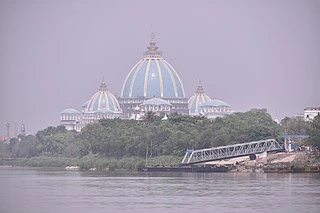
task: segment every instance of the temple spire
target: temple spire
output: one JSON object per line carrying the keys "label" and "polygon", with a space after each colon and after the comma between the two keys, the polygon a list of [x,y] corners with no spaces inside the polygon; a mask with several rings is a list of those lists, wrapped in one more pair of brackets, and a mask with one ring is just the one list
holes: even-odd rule
{"label": "temple spire", "polygon": [[155,37],[155,33],[152,32],[150,38],[149,46],[147,47],[148,51],[146,51],[144,55],[147,57],[161,57],[162,54],[161,51],[158,51],[158,46],[156,46]]}
{"label": "temple spire", "polygon": [[102,80],[99,90],[100,91],[106,91],[107,89],[107,87],[104,81],[104,77],[103,76]]}
{"label": "temple spire", "polygon": [[150,38],[151,36],[151,43],[153,41],[154,43],[155,38],[155,34],[156,33],[152,32]]}
{"label": "temple spire", "polygon": [[196,92],[197,93],[201,94],[204,93],[204,89],[203,89],[201,80],[199,80],[198,86]]}

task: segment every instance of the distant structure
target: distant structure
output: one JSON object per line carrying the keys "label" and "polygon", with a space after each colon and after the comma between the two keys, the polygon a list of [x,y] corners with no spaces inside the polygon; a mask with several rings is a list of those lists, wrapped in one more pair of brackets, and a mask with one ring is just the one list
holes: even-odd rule
{"label": "distant structure", "polygon": [[320,115],[320,107],[307,107],[304,109],[304,113],[303,116],[305,121],[312,121],[315,117]]}
{"label": "distant structure", "polygon": [[[175,69],[162,57],[162,53],[156,45],[154,33],[152,33],[149,45],[143,57],[131,70],[128,74],[124,82],[119,100],[120,105],[123,106],[123,110],[126,117],[131,117],[134,113],[135,107],[141,105],[146,101],[150,99],[157,98],[153,103],[158,102],[160,98],[166,102],[164,103],[170,103],[170,112],[177,112],[181,114],[188,114],[188,106],[183,85],[179,76]],[[155,110],[156,106],[151,109]]]}
{"label": "distant structure", "polygon": [[25,136],[26,134],[25,126],[23,123],[21,126],[20,135]]}
{"label": "distant structure", "polygon": [[7,132],[7,136],[6,134],[7,139],[10,139],[10,124],[8,121],[6,124]]}
{"label": "distant structure", "polygon": [[200,82],[195,94],[188,100],[185,94],[183,84],[176,70],[162,56],[162,52],[158,50],[155,40],[155,36],[152,32],[150,41],[146,51],[141,59],[135,64],[126,77],[122,87],[121,96],[117,97],[110,92],[103,80],[98,91],[87,101],[81,105],[81,112],[72,108],[67,108],[60,113],[60,123],[65,126],[67,130],[80,131],[86,125],[97,121],[101,119],[112,119],[116,118],[142,120],[148,112],[161,116],[163,120],[167,120],[169,114],[174,113],[195,116],[205,116],[208,118],[214,118],[223,116],[231,113],[230,106],[224,102],[210,97],[204,93],[201,82]]}
{"label": "distant structure", "polygon": [[232,112],[229,105],[223,101],[216,99],[212,99],[206,94],[205,93],[200,80],[199,80],[199,84],[197,89],[194,95],[189,99],[188,103],[189,111],[189,115],[194,116],[204,116],[210,119],[213,119],[219,117],[223,117],[223,116],[231,114]]}
{"label": "distant structure", "polygon": [[223,117],[232,113],[234,112],[230,110],[230,105],[229,105],[223,101],[217,99],[213,99],[209,101],[208,101],[201,105],[202,111],[207,118],[212,119],[219,117]]}
{"label": "distant structure", "polygon": [[188,101],[189,115],[194,116],[204,115],[203,111],[201,107],[205,102],[212,100],[204,91],[201,81],[199,81],[199,84],[196,91],[194,95],[190,97]]}
{"label": "distant structure", "polygon": [[65,126],[67,130],[71,131],[71,130],[75,131],[80,132],[82,127],[81,122],[81,116],[80,112],[75,109],[71,108],[68,108],[64,110],[60,113],[60,123]]}
{"label": "distant structure", "polygon": [[144,113],[149,111],[154,112],[158,115],[165,114],[170,114],[172,109],[172,104],[169,102],[165,100],[157,98],[154,98],[147,100],[142,103],[140,107],[142,112]]}
{"label": "distant structure", "polygon": [[17,129],[17,123],[14,123],[15,128],[14,137],[16,138],[18,136]]}
{"label": "distant structure", "polygon": [[83,115],[82,119],[83,119],[84,124],[92,123],[96,121],[96,120],[105,119],[110,119],[119,118],[123,117],[122,109],[121,109],[118,101],[116,97],[108,90],[106,85],[104,81],[103,80],[98,91],[93,95],[89,101],[82,105],[83,109],[84,109],[82,113]]}
{"label": "distant structure", "polygon": [[90,100],[85,102],[82,106],[82,110],[81,114],[78,110],[72,108],[68,108],[64,110],[60,113],[60,120],[61,124],[65,126],[67,130],[71,130],[79,132],[86,124],[94,122],[101,119],[110,119],[119,118],[123,117],[122,110],[115,96],[108,90],[106,85],[103,80],[99,89],[90,99]]}

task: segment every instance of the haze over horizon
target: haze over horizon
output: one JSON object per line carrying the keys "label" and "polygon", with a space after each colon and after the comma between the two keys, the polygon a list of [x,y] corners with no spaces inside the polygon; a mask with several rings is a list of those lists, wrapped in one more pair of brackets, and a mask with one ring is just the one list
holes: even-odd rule
{"label": "haze over horizon", "polygon": [[205,91],[210,97],[220,99],[228,103],[234,111],[245,111],[255,108],[266,108],[273,118],[281,119],[286,116],[291,116],[302,113],[306,106],[320,106],[320,0],[281,0],[259,1],[248,0],[210,1],[173,1],[165,0],[158,2],[139,0],[135,1],[71,0],[28,0],[0,0],[0,96],[1,100],[0,121],[0,135],[6,135],[6,122],[11,123],[11,135],[13,135],[15,122],[19,130],[21,124],[25,124],[27,133],[32,134],[49,126],[59,125],[59,112],[70,107],[80,110],[82,105],[97,91],[103,78],[110,90],[116,95],[120,96],[123,83],[130,70],[141,58],[149,42],[151,32],[155,33],[156,42],[163,54],[164,59],[174,67],[182,80],[187,97],[193,96],[200,79]]}

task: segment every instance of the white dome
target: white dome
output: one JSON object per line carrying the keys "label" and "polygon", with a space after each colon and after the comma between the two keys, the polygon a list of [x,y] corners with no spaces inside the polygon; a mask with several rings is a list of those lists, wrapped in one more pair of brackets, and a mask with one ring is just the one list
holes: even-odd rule
{"label": "white dome", "polygon": [[180,78],[174,68],[166,61],[162,57],[161,53],[158,49],[154,40],[152,36],[149,47],[144,56],[132,69],[127,76],[123,85],[121,96],[122,98],[143,97],[151,98],[153,97],[164,98],[168,98],[172,97],[177,98],[184,98],[185,94],[182,82]]}
{"label": "white dome", "polygon": [[190,98],[188,102],[188,106],[190,115],[199,115],[201,112],[201,108],[202,104],[208,101],[213,100],[207,95],[206,95],[204,91],[200,81],[199,80],[199,84],[197,89],[194,95],[191,97]]}
{"label": "white dome", "polygon": [[112,111],[113,112],[120,112],[121,110],[120,106],[117,99],[116,98],[107,88],[104,82],[102,82],[98,92],[95,93],[89,101],[85,110],[86,113],[94,113],[98,111],[99,112],[104,112],[102,111],[108,112]]}

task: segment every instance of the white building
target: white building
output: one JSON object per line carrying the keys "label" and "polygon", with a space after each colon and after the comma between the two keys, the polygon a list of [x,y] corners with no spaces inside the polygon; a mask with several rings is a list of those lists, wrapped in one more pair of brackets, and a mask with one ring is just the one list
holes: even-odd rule
{"label": "white building", "polygon": [[121,97],[115,97],[109,90],[103,81],[98,91],[87,101],[81,105],[81,112],[71,108],[66,109],[60,113],[60,118],[61,124],[65,126],[68,130],[72,130],[79,131],[87,124],[95,122],[101,119],[109,119],[120,118],[142,120],[148,112],[153,112],[157,115],[164,116],[164,120],[167,119],[167,115],[176,112],[180,114],[196,116],[197,115],[204,115],[208,118],[220,117],[231,113],[230,106],[221,100],[213,99],[206,95],[200,83],[195,94],[189,99],[186,97],[182,81],[177,72],[162,56],[162,52],[158,50],[153,33],[147,49],[143,56],[129,72],[122,86]]}
{"label": "white building", "polygon": [[185,95],[184,87],[178,73],[162,56],[162,52],[158,50],[153,33],[147,50],[143,56],[131,70],[127,76],[122,87],[121,98],[119,98],[119,102],[123,109],[123,111],[126,117],[132,117],[133,114],[136,107],[141,105],[146,101],[150,99],[156,98],[164,100],[171,104],[171,110],[180,114],[188,114],[188,105],[187,103],[188,99]]}
{"label": "white building", "polygon": [[320,115],[320,107],[306,107],[304,110],[304,117],[305,121],[312,121],[316,116]]}
{"label": "white building", "polygon": [[65,126],[67,130],[71,131],[72,130],[77,131],[77,132],[81,131],[81,114],[78,110],[71,108],[70,108],[63,110],[60,114],[60,120],[61,124]]}
{"label": "white building", "polygon": [[86,124],[95,122],[101,119],[111,119],[123,117],[122,110],[115,96],[108,90],[104,81],[103,81],[100,86],[99,90],[93,95],[89,101],[85,102],[82,106],[82,113],[74,109],[70,108],[63,110],[60,114],[60,120],[61,124],[65,126],[67,130],[71,130],[80,131]]}
{"label": "white building", "polygon": [[189,115],[194,116],[200,116],[198,115],[204,116],[210,119],[213,119],[219,117],[223,117],[223,116],[231,114],[232,112],[229,105],[223,101],[213,98],[214,99],[210,98],[205,92],[200,81],[197,89],[194,95],[189,99],[188,104],[189,111]]}
{"label": "white building", "polygon": [[108,90],[106,85],[104,81],[103,81],[99,89],[91,98],[87,103],[87,106],[81,105],[84,109],[83,114],[83,120],[84,124],[92,123],[98,120],[103,119],[112,119],[122,117],[122,110],[115,96]]}
{"label": "white building", "polygon": [[165,100],[157,98],[152,98],[154,99],[150,99],[143,102],[143,104],[141,104],[140,109],[141,112],[144,113],[149,112],[147,111],[155,112],[156,115],[166,114],[170,114],[172,109],[172,104]]}

